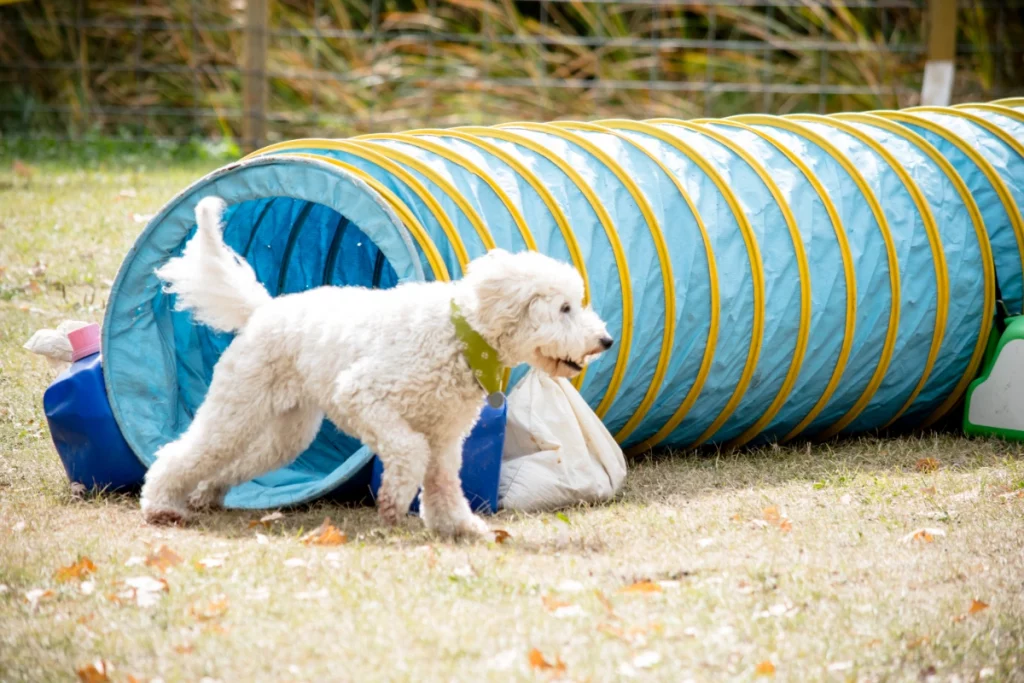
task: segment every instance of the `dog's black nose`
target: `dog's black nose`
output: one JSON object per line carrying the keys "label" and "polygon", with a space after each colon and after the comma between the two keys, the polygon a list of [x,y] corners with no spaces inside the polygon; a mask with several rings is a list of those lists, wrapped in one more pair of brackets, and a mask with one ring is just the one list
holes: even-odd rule
{"label": "dog's black nose", "polygon": [[600,345],[606,350],[612,348],[614,341],[611,337],[607,337],[607,336],[600,339]]}

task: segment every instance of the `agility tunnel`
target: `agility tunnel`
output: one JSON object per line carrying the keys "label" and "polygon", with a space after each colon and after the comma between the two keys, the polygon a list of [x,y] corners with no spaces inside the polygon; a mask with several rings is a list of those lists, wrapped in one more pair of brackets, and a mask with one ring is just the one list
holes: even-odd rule
{"label": "agility tunnel", "polygon": [[[881,428],[929,426],[952,409],[977,373],[995,315],[997,290],[1011,311],[1020,311],[1024,294],[1024,99],[997,103],[829,116],[740,116],[727,119],[525,123],[365,136],[347,140],[308,139],[275,144],[201,179],[170,201],[148,225],[123,263],[112,290],[103,330],[104,372],[111,406],[127,441],[143,462],[187,427],[207,388],[213,366],[231,338],[194,324],[162,290],[152,271],[180,251],[195,229],[193,211],[200,198],[216,194],[227,201],[225,241],[249,262],[273,295],[329,284],[390,288],[406,280],[446,280],[460,277],[466,262],[496,246],[515,251],[532,248],[575,265],[585,280],[588,301],[606,321],[618,344],[575,380],[580,392],[626,449],[637,452],[657,446],[738,445],[799,437],[823,438]],[[226,502],[235,507],[265,507],[305,501],[352,483],[373,456],[366,447],[326,423],[318,439],[291,466],[234,489]]]}

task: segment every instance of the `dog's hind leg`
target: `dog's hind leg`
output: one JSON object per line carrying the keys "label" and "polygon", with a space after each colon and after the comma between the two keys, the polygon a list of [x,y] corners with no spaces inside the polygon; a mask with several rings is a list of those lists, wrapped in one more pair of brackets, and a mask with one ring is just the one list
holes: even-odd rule
{"label": "dog's hind leg", "polygon": [[226,467],[199,482],[189,498],[189,504],[194,510],[219,506],[229,489],[289,463],[309,447],[321,427],[323,415],[318,409],[309,407],[296,407],[272,418],[253,434],[248,436],[250,446],[238,454],[237,458]]}
{"label": "dog's hind leg", "polygon": [[442,536],[477,539],[486,537],[490,532],[488,525],[479,517],[474,515],[462,490],[459,473],[462,462],[462,450],[463,440],[460,438],[436,449],[428,463],[423,485],[422,506],[422,514],[424,522],[428,529]]}
{"label": "dog's hind leg", "polygon": [[189,507],[220,503],[228,489],[288,463],[309,446],[316,435],[322,422],[322,414],[317,408],[297,407],[278,415],[251,412],[248,419],[214,425],[205,424],[206,416],[201,408],[190,428],[178,440],[163,447],[158,453],[157,460],[147,473],[142,493],[142,508],[148,522],[158,524],[186,522],[190,515]]}

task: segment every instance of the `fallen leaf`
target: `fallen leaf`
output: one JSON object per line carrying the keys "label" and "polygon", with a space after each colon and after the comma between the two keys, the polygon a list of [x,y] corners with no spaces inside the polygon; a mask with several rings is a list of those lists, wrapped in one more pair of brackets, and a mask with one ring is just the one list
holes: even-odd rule
{"label": "fallen leaf", "polygon": [[554,663],[550,663],[538,649],[534,648],[529,651],[529,662],[531,667],[535,669],[549,671],[556,673],[564,673],[566,670],[566,666],[559,656]]}
{"label": "fallen leaf", "polygon": [[955,623],[960,623],[966,620],[968,615],[964,614],[959,614],[961,615],[956,615],[952,617],[952,621]]}
{"label": "fallen leaf", "polygon": [[922,489],[922,493],[926,495],[933,496],[937,494],[937,489],[933,486]]}
{"label": "fallen leaf", "polygon": [[931,543],[936,536],[941,537],[946,535],[944,530],[937,528],[921,528],[909,533],[900,540],[905,543],[909,543],[913,541],[918,541],[924,543]]}
{"label": "fallen leaf", "polygon": [[451,576],[454,579],[467,579],[475,576],[475,572],[470,565],[463,565],[454,569]]}
{"label": "fallen leaf", "polygon": [[930,640],[928,636],[922,636],[918,638],[908,642],[906,646],[909,649],[914,649],[926,643]]}
{"label": "fallen leaf", "polygon": [[552,612],[552,616],[559,619],[563,619],[581,616],[583,612],[582,608],[578,605],[566,605],[568,606],[563,606],[556,609]]}
{"label": "fallen leaf", "polygon": [[124,583],[127,589],[119,593],[108,595],[109,599],[120,604],[133,601],[139,607],[150,607],[158,603],[162,593],[169,591],[169,586],[165,579],[156,579],[146,576],[127,578]]}
{"label": "fallen leaf", "polygon": [[109,674],[112,672],[113,668],[109,663],[101,659],[97,659],[90,663],[79,667],[76,671],[79,680],[85,683],[102,683],[110,680]]}
{"label": "fallen leaf", "polygon": [[284,514],[280,511],[276,511],[265,515],[258,520],[251,520],[248,525],[250,529],[257,526],[262,526],[265,528],[269,528],[274,522],[284,518]]}
{"label": "fallen leaf", "polygon": [[656,583],[649,580],[641,580],[619,590],[620,593],[640,593],[645,594],[662,592],[662,587]]}
{"label": "fallen leaf", "polygon": [[632,662],[633,666],[640,669],[646,669],[651,668],[661,662],[661,655],[655,651],[646,651],[635,656]]}
{"label": "fallen leaf", "polygon": [[777,527],[784,532],[788,532],[792,529],[792,525],[789,519],[783,514],[779,510],[776,506],[771,506],[763,509],[763,514],[764,522]]}
{"label": "fallen leaf", "polygon": [[33,608],[37,606],[40,601],[54,596],[55,594],[53,590],[45,589],[33,589],[25,592],[25,599],[30,603]]}
{"label": "fallen leaf", "polygon": [[81,580],[96,570],[95,564],[87,557],[83,557],[78,561],[57,570],[55,577],[58,582],[67,582],[73,580]]}
{"label": "fallen leaf", "polygon": [[199,621],[206,621],[216,619],[224,615],[228,610],[229,605],[226,596],[219,596],[205,604],[194,603],[189,609],[190,614]]}
{"label": "fallen leaf", "polygon": [[609,599],[605,596],[603,592],[599,590],[595,590],[595,595],[599,601],[610,615],[614,616],[614,610],[613,605]]}
{"label": "fallen leaf", "polygon": [[560,608],[570,606],[571,603],[558,600],[550,596],[542,596],[542,602],[545,608],[549,611],[554,611]]}
{"label": "fallen leaf", "polygon": [[173,648],[178,654],[185,655],[192,653],[194,650],[194,646],[189,643],[177,645]]}
{"label": "fallen leaf", "polygon": [[323,523],[317,528],[303,536],[301,540],[307,545],[334,546],[341,545],[347,542],[347,535],[335,527],[331,522],[329,517],[325,517]]}
{"label": "fallen leaf", "polygon": [[208,569],[222,567],[225,561],[223,558],[213,557],[209,557],[198,560],[195,564],[199,569]]}
{"label": "fallen leaf", "polygon": [[17,159],[12,162],[12,172],[16,175],[30,180],[35,173],[34,168]]}
{"label": "fallen leaf", "polygon": [[95,618],[95,614],[91,613],[90,614],[84,615],[80,617],[76,620],[78,624],[84,625],[91,621]]}
{"label": "fallen leaf", "polygon": [[495,542],[499,544],[504,544],[508,539],[512,538],[510,533],[502,529],[495,529],[494,532],[495,538]]}
{"label": "fallen leaf", "polygon": [[156,551],[147,556],[144,562],[146,566],[152,567],[162,572],[181,563],[182,559],[177,553],[169,548],[165,545],[161,545]]}
{"label": "fallen leaf", "polygon": [[775,676],[776,668],[771,660],[764,660],[757,665],[755,669],[756,676]]}
{"label": "fallen leaf", "polygon": [[968,611],[969,614],[974,614],[982,611],[988,608],[989,606],[987,603],[974,599]]}
{"label": "fallen leaf", "polygon": [[915,463],[915,469],[919,472],[927,473],[937,471],[941,465],[937,459],[930,457],[925,458],[919,458]]}

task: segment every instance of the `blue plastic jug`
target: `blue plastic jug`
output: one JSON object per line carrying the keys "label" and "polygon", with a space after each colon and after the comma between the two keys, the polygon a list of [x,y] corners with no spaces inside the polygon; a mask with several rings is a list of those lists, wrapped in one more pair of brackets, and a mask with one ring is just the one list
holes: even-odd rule
{"label": "blue plastic jug", "polygon": [[46,390],[43,397],[44,410],[53,441],[71,482],[83,485],[88,490],[126,491],[139,488],[147,471],[123,438],[109,406],[101,365],[99,349],[99,325],[93,324],[67,334],[73,350],[73,363]]}
{"label": "blue plastic jug", "polygon": [[[505,435],[507,404],[504,395],[498,393],[491,396],[485,405],[477,422],[463,446],[463,459],[460,475],[463,490],[474,512],[493,514],[498,510],[498,492],[501,464]],[[375,499],[378,494],[384,468],[379,458],[374,457],[372,463],[371,491]],[[419,508],[419,494],[410,507],[410,512],[417,513]]]}

